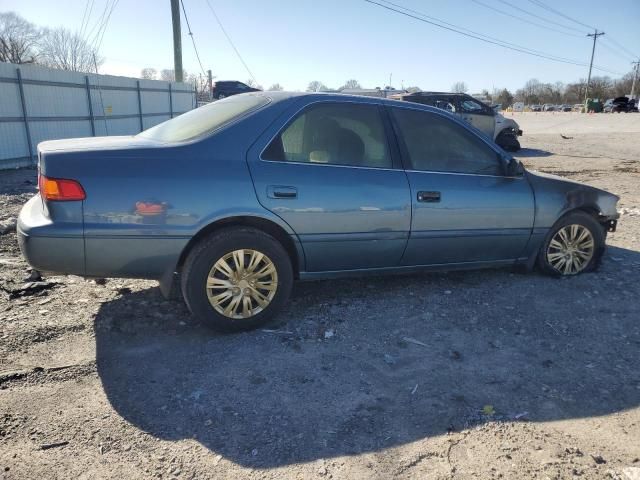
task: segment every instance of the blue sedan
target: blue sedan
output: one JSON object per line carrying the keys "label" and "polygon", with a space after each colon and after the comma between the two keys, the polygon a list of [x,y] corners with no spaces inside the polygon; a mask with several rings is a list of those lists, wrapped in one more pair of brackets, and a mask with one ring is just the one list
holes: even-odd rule
{"label": "blue sedan", "polygon": [[605,191],[552,176],[529,172],[481,133],[445,111],[413,103],[344,95],[258,92],[233,96],[197,109],[133,136],[47,141],[38,146],[39,194],[26,203],[18,220],[20,248],[29,263],[38,270],[95,277],[124,277],[158,279],[164,295],[180,290],[192,313],[217,330],[230,331],[254,328],[267,322],[287,301],[294,280],[431,269],[461,269],[521,265],[553,275],[573,275],[595,269],[603,253],[607,231],[615,231],[618,197]]}

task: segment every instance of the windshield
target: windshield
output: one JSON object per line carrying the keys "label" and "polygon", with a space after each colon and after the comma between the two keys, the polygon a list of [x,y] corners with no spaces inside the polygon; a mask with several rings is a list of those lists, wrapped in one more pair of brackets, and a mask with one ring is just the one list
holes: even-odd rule
{"label": "windshield", "polygon": [[136,136],[163,142],[180,142],[189,140],[212,131],[251,111],[258,109],[269,103],[269,98],[259,94],[242,94],[216,101],[185,113],[177,117],[159,124],[142,132]]}

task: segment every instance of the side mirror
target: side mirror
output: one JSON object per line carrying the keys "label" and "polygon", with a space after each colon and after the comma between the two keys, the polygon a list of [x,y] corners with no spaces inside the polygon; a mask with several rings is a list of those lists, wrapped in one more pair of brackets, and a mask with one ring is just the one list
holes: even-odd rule
{"label": "side mirror", "polygon": [[523,175],[525,170],[524,167],[520,161],[512,157],[505,157],[506,162],[505,168],[505,172],[506,176],[513,177],[518,177]]}

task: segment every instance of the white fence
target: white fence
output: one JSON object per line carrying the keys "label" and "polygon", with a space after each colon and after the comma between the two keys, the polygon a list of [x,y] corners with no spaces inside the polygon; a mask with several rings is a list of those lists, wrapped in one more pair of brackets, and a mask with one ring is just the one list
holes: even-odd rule
{"label": "white fence", "polygon": [[77,73],[26,65],[0,63],[0,170],[33,165],[36,160],[36,145],[43,140],[110,135],[132,135],[168,119],[195,108],[196,99],[193,87],[188,84],[103,75]]}

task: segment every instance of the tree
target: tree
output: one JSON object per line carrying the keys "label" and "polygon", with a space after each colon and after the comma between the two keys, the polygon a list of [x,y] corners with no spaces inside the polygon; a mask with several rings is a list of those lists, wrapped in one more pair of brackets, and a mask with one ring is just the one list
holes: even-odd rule
{"label": "tree", "polygon": [[175,81],[175,73],[174,69],[162,69],[160,72],[160,80],[165,81],[171,82]]}
{"label": "tree", "polygon": [[152,68],[146,67],[148,68],[143,68],[141,71],[140,78],[145,79],[151,80],[155,80],[157,76],[158,71],[154,68]]}
{"label": "tree", "polygon": [[39,61],[42,65],[49,67],[63,70],[88,73],[96,71],[97,67],[103,63],[104,59],[98,55],[97,50],[78,34],[60,27],[52,30],[45,30],[40,44]]}
{"label": "tree", "polygon": [[465,93],[469,90],[465,82],[460,81],[455,83],[451,86],[451,91],[455,93]]}
{"label": "tree", "polygon": [[283,89],[283,87],[278,83],[276,83],[272,85],[268,88],[268,91],[282,91]]}
{"label": "tree", "polygon": [[358,81],[354,79],[351,79],[346,81],[344,85],[340,88],[340,90],[349,89],[360,89],[362,88]]}
{"label": "tree", "polygon": [[0,13],[0,61],[5,62],[9,62],[18,64],[35,63],[37,58],[37,53],[36,49],[39,36],[39,31],[33,24],[27,21],[22,17],[12,12]]}
{"label": "tree", "polygon": [[610,77],[606,76],[601,77],[592,77],[589,85],[589,89],[588,94],[589,98],[599,99],[603,102],[614,95],[614,85]]}
{"label": "tree", "polygon": [[412,93],[414,93],[422,91],[420,87],[416,86],[410,86],[412,87],[407,87],[407,92]]}
{"label": "tree", "polygon": [[256,89],[263,90],[263,86],[259,84],[253,79],[249,79],[244,83],[249,86]]}
{"label": "tree", "polygon": [[[614,82],[612,89],[612,97],[617,97],[627,95],[631,93],[631,88],[633,81],[634,76],[634,72],[632,71],[623,76],[622,78]],[[636,82],[636,95],[638,87]]]}
{"label": "tree", "polygon": [[321,82],[315,80],[310,82],[307,88],[308,93],[309,92],[318,92],[327,90],[327,87]]}
{"label": "tree", "polygon": [[505,109],[509,107],[513,104],[514,98],[510,91],[505,88],[497,94],[499,95],[493,97],[493,103],[502,105],[502,108]]}

